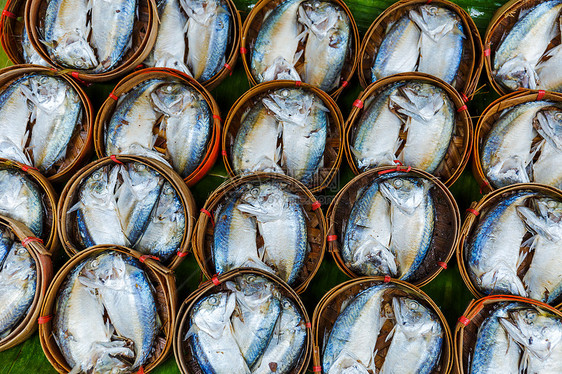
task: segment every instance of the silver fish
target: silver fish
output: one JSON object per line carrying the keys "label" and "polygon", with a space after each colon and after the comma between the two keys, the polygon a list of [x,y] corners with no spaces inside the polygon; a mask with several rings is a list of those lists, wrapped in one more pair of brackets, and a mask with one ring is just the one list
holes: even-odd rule
{"label": "silver fish", "polygon": [[536,130],[543,138],[543,144],[537,149],[540,153],[538,158],[532,165],[533,181],[539,183],[551,185],[557,188],[562,188],[562,165],[558,161],[562,155],[562,110],[558,108],[549,108],[538,112],[533,124]]}
{"label": "silver fish", "polygon": [[387,76],[399,73],[416,71],[419,54],[419,41],[421,33],[417,25],[406,15],[394,23],[387,32],[378,50],[371,70],[373,82]]}
{"label": "silver fish", "polygon": [[32,107],[26,97],[23,93],[22,89],[31,77],[27,75],[12,82],[0,95],[0,138],[3,144],[2,149],[1,156],[10,159],[15,159],[9,155],[15,155],[16,161],[24,160],[26,164],[31,165],[24,153],[24,150],[28,137],[27,125],[32,114]]}
{"label": "silver fish", "polygon": [[[538,81],[537,88],[551,91],[562,92],[562,80],[559,72],[559,68],[562,64],[562,45],[558,45],[550,50],[539,63],[536,68],[536,72],[538,76]],[[544,59],[548,56],[548,60]]]}

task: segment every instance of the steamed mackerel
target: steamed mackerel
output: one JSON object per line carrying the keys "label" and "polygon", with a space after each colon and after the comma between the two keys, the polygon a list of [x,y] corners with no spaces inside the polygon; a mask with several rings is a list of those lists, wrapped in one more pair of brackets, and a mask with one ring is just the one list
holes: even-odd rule
{"label": "steamed mackerel", "polygon": [[534,127],[544,140],[539,147],[539,158],[532,164],[533,181],[538,183],[547,184],[558,188],[562,188],[562,163],[559,162],[562,156],[562,109],[554,107],[539,111],[533,122]]}
{"label": "steamed mackerel", "polygon": [[3,141],[7,141],[18,149],[22,159],[28,158],[23,152],[27,141],[27,126],[32,114],[32,107],[27,98],[23,93],[22,89],[32,76],[26,75],[12,82],[0,95],[0,137]]}
{"label": "steamed mackerel", "polygon": [[550,91],[562,92],[562,78],[559,72],[559,69],[562,64],[562,45],[558,45],[550,50],[545,56],[550,58],[547,60],[541,61],[537,66],[536,70],[538,77],[538,88]]}

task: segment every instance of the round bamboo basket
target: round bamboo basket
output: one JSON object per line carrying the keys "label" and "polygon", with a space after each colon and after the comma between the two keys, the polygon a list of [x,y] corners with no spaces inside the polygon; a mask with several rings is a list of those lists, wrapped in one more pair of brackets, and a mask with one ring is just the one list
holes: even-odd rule
{"label": "round bamboo basket", "polygon": [[44,174],[51,183],[57,183],[64,182],[80,168],[93,152],[92,132],[93,126],[93,111],[91,103],[84,91],[70,76],[53,71],[48,68],[42,67],[35,65],[19,65],[0,69],[0,90],[4,90],[17,79],[25,75],[38,74],[57,77],[63,80],[72,87],[79,96],[81,101],[82,111],[81,118],[72,137],[69,141],[65,157],[44,173]]}
{"label": "round bamboo basket", "polygon": [[[470,16],[462,7],[449,1],[443,0],[431,1],[432,5],[448,9],[460,17],[466,38],[457,76],[451,85],[466,98],[471,97],[476,89],[483,66],[482,42],[478,29]],[[390,24],[395,22],[410,11],[428,3],[426,0],[400,0],[393,4],[377,17],[367,31],[361,44],[358,72],[361,85],[366,88],[371,82],[371,68],[379,48],[383,41]]]}
{"label": "round bamboo basket", "polygon": [[181,201],[184,209],[185,219],[185,229],[182,240],[175,255],[174,255],[167,261],[163,265],[172,270],[178,266],[189,251],[190,245],[190,241],[195,221],[196,204],[189,190],[181,178],[170,168],[164,164],[156,160],[136,156],[126,155],[121,156],[114,156],[102,158],[87,165],[76,173],[69,181],[62,192],[59,203],[58,226],[58,232],[65,251],[71,258],[87,249],[80,243],[79,236],[76,225],[76,212],[68,214],[68,210],[78,202],[80,189],[82,181],[100,168],[108,165],[117,164],[122,165],[133,162],[137,162],[142,164],[157,172],[168,182],[173,186]]}
{"label": "round bamboo basket", "polygon": [[[271,10],[285,1],[283,0],[259,0],[253,7],[251,11],[246,18],[243,25],[241,42],[240,47],[243,65],[247,76],[252,87],[259,83],[252,74],[250,69],[251,59],[255,42],[264,20]],[[356,23],[350,10],[343,0],[330,0],[334,3],[340,6],[345,12],[348,17],[350,24],[350,45],[342,71],[340,81],[337,87],[329,92],[330,96],[335,99],[340,95],[343,90],[349,83],[355,71],[357,64],[360,38]],[[294,67],[299,71],[303,64],[303,58],[301,57]]]}
{"label": "round bamboo basket", "polygon": [[37,186],[42,195],[42,200],[44,211],[44,222],[43,233],[40,238],[43,242],[44,247],[50,252],[52,252],[57,249],[60,243],[57,234],[56,208],[58,200],[58,196],[50,182],[40,173],[35,169],[27,165],[20,164],[16,162],[4,159],[0,159],[0,169],[9,169],[21,174],[35,185]]}
{"label": "round bamboo basket", "polygon": [[[328,291],[316,306],[313,316],[313,331],[314,335],[313,358],[314,372],[322,372],[322,353],[326,342],[339,315],[344,307],[363,290],[384,283],[389,283],[393,288],[385,292],[382,302],[391,302],[392,298],[405,296],[413,298],[432,310],[439,317],[443,330],[443,342],[439,364],[432,373],[450,373],[453,365],[452,349],[453,345],[451,332],[446,320],[440,309],[430,297],[417,287],[405,282],[397,280],[389,280],[382,277],[362,277],[342,283]],[[376,345],[377,353],[375,359],[376,368],[380,370],[391,342],[385,340],[392,329],[394,324],[388,320],[382,327]]]}
{"label": "round bamboo basket", "polygon": [[343,117],[338,107],[332,98],[323,91],[307,84],[293,81],[281,80],[262,83],[252,88],[243,95],[234,103],[229,112],[226,120],[222,136],[222,152],[223,160],[228,174],[233,178],[236,174],[231,164],[232,154],[232,144],[239,130],[244,113],[258,102],[264,96],[272,91],[279,89],[299,87],[314,94],[321,99],[324,105],[329,111],[329,120],[325,151],[323,156],[324,164],[313,179],[313,184],[307,186],[313,194],[328,187],[334,178],[340,167],[343,156]]}
{"label": "round bamboo basket", "polygon": [[310,249],[306,257],[301,271],[298,277],[291,286],[298,294],[304,292],[318,270],[324,256],[325,244],[326,222],[320,204],[308,189],[301,183],[290,177],[278,174],[266,173],[260,173],[236,178],[222,185],[210,195],[201,211],[196,227],[193,240],[193,252],[200,267],[207,278],[211,278],[216,273],[212,252],[212,245],[214,234],[214,220],[207,213],[213,215],[215,210],[229,199],[236,190],[243,186],[257,186],[262,183],[273,181],[279,183],[287,190],[298,197],[304,211],[308,227],[307,236]]}
{"label": "round bamboo basket", "polygon": [[184,338],[189,329],[190,317],[190,313],[200,299],[208,295],[218,292],[227,290],[225,283],[239,276],[250,274],[261,276],[271,281],[276,285],[282,296],[287,297],[295,303],[304,319],[307,329],[307,334],[304,349],[297,363],[288,374],[297,374],[306,372],[310,360],[312,343],[311,324],[305,307],[298,295],[285,283],[281,279],[274,275],[258,269],[250,268],[235,269],[223,274],[213,276],[211,280],[207,281],[200,285],[198,289],[191,293],[179,308],[174,329],[174,342],[173,346],[176,362],[182,374],[202,374],[203,371],[193,354],[189,345]]}
{"label": "round bamboo basket", "polygon": [[4,50],[10,61],[14,64],[26,64],[23,53],[22,39],[24,28],[24,1],[20,0],[8,0],[5,4],[4,10],[0,16],[0,29],[1,33],[0,37],[0,41]]}
{"label": "round bamboo basket", "polygon": [[[470,278],[465,260],[466,256],[465,247],[468,241],[479,223],[481,218],[486,215],[489,210],[508,197],[513,194],[520,191],[532,191],[562,201],[562,191],[550,186],[533,183],[528,184],[517,184],[505,187],[497,190],[484,196],[479,202],[473,202],[467,212],[466,216],[461,229],[459,241],[457,241],[456,254],[457,261],[462,278],[472,294],[477,298],[481,298],[487,296],[479,290],[477,286]],[[521,279],[532,261],[532,256],[527,256],[518,269],[518,275]],[[562,299],[557,301],[562,307]]]}
{"label": "round bamboo basket", "polygon": [[[106,153],[104,140],[107,126],[118,106],[118,99],[122,96],[126,94],[140,84],[151,79],[157,79],[180,83],[192,89],[201,95],[205,100],[208,105],[213,117],[213,126],[203,159],[197,168],[189,175],[184,178],[185,183],[190,187],[197,183],[212,167],[216,161],[219,153],[220,144],[221,122],[220,111],[216,102],[209,92],[198,82],[185,74],[173,69],[161,68],[150,68],[136,71],[123,78],[116,86],[102,105],[97,114],[94,125],[94,143],[97,156],[100,157],[111,156]],[[156,148],[164,157],[166,150],[166,136],[160,128],[159,122],[154,131],[159,135],[156,144]]]}
{"label": "round bamboo basket", "polygon": [[434,205],[435,224],[431,241],[430,247],[422,264],[412,276],[409,282],[419,287],[428,283],[436,277],[441,271],[445,270],[452,256],[459,237],[461,219],[458,207],[454,198],[451,193],[436,177],[417,169],[399,167],[381,167],[370,170],[356,177],[341,189],[332,202],[327,212],[328,228],[328,250],[332,255],[338,266],[346,275],[352,278],[362,277],[347,267],[341,253],[346,226],[355,203],[363,190],[374,183],[379,183],[385,180],[396,177],[422,178],[431,181],[433,185],[430,190]]}
{"label": "round bamboo basket", "polygon": [[45,46],[40,40],[44,40],[45,17],[48,1],[44,0],[30,0],[26,2],[25,11],[25,27],[30,39],[31,45],[36,49],[40,56],[54,67],[65,72],[71,72],[72,76],[80,81],[91,82],[105,82],[122,76],[134,69],[143,62],[150,52],[157,36],[157,10],[155,0],[141,0],[137,2],[137,13],[131,38],[131,48],[127,49],[119,62],[113,68],[108,71],[100,73],[90,73],[86,71],[66,67],[51,59]]}
{"label": "round bamboo basket", "polygon": [[65,280],[72,270],[86,259],[110,251],[118,252],[140,261],[143,269],[153,284],[158,313],[162,326],[161,330],[156,339],[154,352],[140,372],[149,372],[165,360],[172,346],[173,330],[177,307],[177,298],[175,280],[173,271],[163,266],[158,262],[150,258],[143,257],[140,253],[125,247],[106,245],[92,247],[78,254],[67,262],[57,273],[48,289],[46,297],[41,307],[41,322],[39,326],[39,332],[40,342],[45,355],[53,367],[60,373],[69,373],[71,368],[60,351],[53,334],[52,318],[55,311],[58,293]]}
{"label": "round bamboo basket", "polygon": [[481,161],[481,151],[484,142],[487,136],[501,115],[503,111],[523,103],[541,100],[551,101],[554,103],[558,103],[562,102],[562,94],[554,92],[530,90],[521,90],[505,95],[491,103],[484,111],[479,118],[478,122],[474,131],[474,143],[472,157],[472,170],[473,174],[481,188],[481,191],[485,193],[492,192],[495,188],[484,173]]}
{"label": "round bamboo basket", "polygon": [[538,308],[546,310],[562,318],[562,312],[559,311],[548,305],[535,300],[515,296],[503,295],[490,296],[477,300],[473,300],[469,305],[463,315],[459,320],[456,325],[454,333],[454,357],[455,367],[458,374],[466,374],[470,373],[471,358],[476,344],[479,328],[490,314],[494,311],[494,307],[499,303],[510,302],[515,302],[527,304],[532,308]]}
{"label": "round bamboo basket", "polygon": [[351,142],[365,108],[364,104],[371,98],[375,97],[394,83],[402,81],[410,81],[414,80],[433,85],[442,89],[447,93],[455,108],[457,108],[455,127],[447,153],[438,167],[433,174],[437,176],[448,188],[460,177],[470,158],[470,154],[473,140],[473,132],[472,121],[465,104],[463,100],[453,87],[441,80],[429,75],[421,73],[402,73],[378,80],[370,85],[360,94],[358,99],[356,100],[345,125],[345,154],[352,171],[357,175],[361,173],[351,149]]}
{"label": "round bamboo basket", "polygon": [[40,314],[40,308],[46,294],[48,287],[53,275],[51,258],[52,252],[47,249],[40,241],[35,240],[33,233],[25,226],[18,222],[0,215],[0,227],[8,228],[29,252],[35,263],[37,274],[36,292],[32,303],[26,315],[7,336],[0,340],[0,352],[13,347],[25,341],[34,333],[37,328],[37,319]]}

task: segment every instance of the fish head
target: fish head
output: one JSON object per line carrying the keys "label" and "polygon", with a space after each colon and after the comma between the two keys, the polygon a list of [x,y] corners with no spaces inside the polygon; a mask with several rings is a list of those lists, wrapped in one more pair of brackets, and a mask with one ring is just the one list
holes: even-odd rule
{"label": "fish head", "polygon": [[302,3],[301,4],[298,11],[299,21],[308,27],[308,29],[320,39],[324,39],[328,34],[329,30],[335,27],[340,17],[339,11],[335,4],[330,2],[315,0],[309,0]]}
{"label": "fish head", "polygon": [[98,61],[90,45],[85,38],[74,34],[67,34],[56,47],[54,51],[55,56],[57,56],[57,60],[63,61],[67,66],[82,70],[94,69],[98,64]]}
{"label": "fish head", "polygon": [[265,222],[274,221],[283,218],[285,210],[289,204],[289,195],[279,187],[269,183],[265,183],[246,192],[241,198],[242,204],[238,205],[236,208],[245,213],[259,217],[260,221]]}
{"label": "fish head", "polygon": [[290,62],[281,56],[277,56],[274,60],[270,66],[258,77],[260,82],[276,80],[286,80],[301,81],[300,75],[296,70],[293,62]]}
{"label": "fish head", "polygon": [[191,19],[202,25],[208,25],[216,13],[216,11],[219,6],[219,2],[216,0],[180,0],[181,5],[188,16],[190,20]]}
{"label": "fish head", "polygon": [[396,297],[392,299],[392,305],[394,317],[396,321],[396,326],[409,338],[413,338],[422,335],[442,335],[442,328],[440,323],[432,312],[427,308],[417,301],[408,297]]}
{"label": "fish head", "polygon": [[549,108],[538,112],[533,122],[533,126],[544,139],[560,151],[562,151],[562,110],[554,107]]}
{"label": "fish head", "polygon": [[425,180],[420,179],[397,177],[396,177],[380,182],[380,187],[381,193],[401,210],[407,214],[412,214],[424,200],[430,186],[430,182]]}
{"label": "fish head", "polygon": [[126,274],[126,265],[122,256],[118,252],[108,251],[90,260],[86,263],[81,271],[82,278],[79,278],[83,284],[94,288],[106,287],[114,289],[120,289],[123,285]]}
{"label": "fish head", "polygon": [[398,93],[391,96],[391,107],[397,107],[399,113],[409,116],[423,122],[428,122],[432,120],[437,112],[444,106],[447,99],[445,92],[441,89],[433,85],[421,82],[413,81],[399,88]]}
{"label": "fish head", "polygon": [[137,162],[132,162],[125,165],[126,170],[122,169],[122,174],[124,181],[123,186],[127,185],[139,199],[147,195],[151,191],[158,188],[163,183],[163,179],[158,172],[147,165]]}
{"label": "fish head", "polygon": [[458,17],[448,9],[434,5],[422,5],[417,10],[412,10],[409,12],[409,16],[422,30],[428,36],[436,42],[449,32],[456,29],[455,28],[459,23]]}
{"label": "fish head", "polygon": [[513,339],[525,349],[539,359],[544,360],[548,358],[554,349],[562,340],[562,320],[554,314],[538,308],[530,308],[518,308],[509,312],[509,318],[499,318],[501,324],[507,332],[509,336]]}
{"label": "fish head", "polygon": [[2,272],[2,277],[5,277],[12,282],[17,281],[24,281],[29,279],[33,276],[31,269],[35,268],[34,261],[26,248],[20,243],[14,243],[12,247],[7,255],[1,268]]}
{"label": "fish head", "polygon": [[541,216],[545,217],[549,221],[556,224],[560,223],[562,220],[562,201],[557,199],[547,198],[537,198],[536,201],[537,208]]}
{"label": "fish head", "polygon": [[497,71],[493,72],[496,79],[500,81],[502,85],[513,91],[517,90],[520,88],[525,88],[536,89],[537,85],[538,77],[534,67],[521,57],[516,57],[505,62]]}
{"label": "fish head", "polygon": [[219,292],[210,295],[201,300],[194,308],[191,313],[193,325],[195,325],[201,330],[216,338],[219,338],[224,330],[230,323],[230,319],[236,307],[236,297],[234,293],[226,292]]}
{"label": "fish head", "polygon": [[167,116],[177,117],[181,115],[186,108],[193,103],[196,99],[194,95],[185,85],[178,83],[165,83],[158,86],[151,94],[152,100],[157,109]]}
{"label": "fish head", "polygon": [[118,167],[111,169],[107,167],[97,168],[84,182],[80,189],[82,194],[87,196],[101,203],[105,202],[112,194],[117,181],[117,174],[119,169]]}
{"label": "fish head", "polygon": [[367,267],[370,269],[369,274],[388,275],[395,277],[398,275],[398,269],[395,254],[390,249],[375,238],[371,236],[364,240],[354,253],[353,258],[354,263],[350,266],[361,268],[361,264],[367,264]]}
{"label": "fish head", "polygon": [[516,208],[519,215],[523,220],[528,228],[539,235],[551,241],[558,241],[562,239],[562,201],[561,201],[547,197],[534,199],[536,209],[532,209],[524,206],[519,206]]}
{"label": "fish head", "polygon": [[227,284],[227,288],[234,292],[239,303],[252,310],[256,310],[260,308],[268,308],[274,294],[277,295],[277,291],[271,282],[267,278],[253,274],[245,274],[237,277],[234,281]]}
{"label": "fish head", "polygon": [[43,111],[50,113],[52,113],[60,107],[64,102],[67,95],[67,84],[58,78],[42,75],[34,75],[29,78],[28,82],[21,87],[22,91],[27,98]]}
{"label": "fish head", "polygon": [[281,122],[295,124],[301,126],[305,126],[312,107],[314,103],[314,96],[300,89],[295,89],[283,88],[272,93],[262,100],[263,103]]}

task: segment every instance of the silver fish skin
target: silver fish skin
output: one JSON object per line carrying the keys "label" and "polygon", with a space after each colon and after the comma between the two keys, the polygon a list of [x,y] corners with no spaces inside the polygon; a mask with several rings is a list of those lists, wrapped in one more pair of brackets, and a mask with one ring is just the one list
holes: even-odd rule
{"label": "silver fish skin", "polygon": [[31,45],[26,29],[24,28],[22,31],[21,39],[22,53],[25,62],[29,64],[39,65],[47,67],[50,67],[50,64],[41,57],[38,53]]}
{"label": "silver fish skin", "polygon": [[188,15],[187,28],[188,51],[187,56],[187,63],[192,73],[194,78],[201,82],[208,80],[218,73],[223,66],[225,61],[226,51],[230,36],[230,30],[232,21],[232,17],[226,4],[220,0],[180,0],[183,8]]}
{"label": "silver fish skin", "polygon": [[346,13],[340,6],[334,3],[315,0],[309,0],[302,2],[299,11],[299,22],[303,23],[308,30],[304,55],[304,71],[302,75],[305,82],[318,87],[326,92],[335,88],[339,83],[343,66],[349,49],[350,37],[350,23]]}
{"label": "silver fish skin", "polygon": [[[300,39],[301,29],[297,19],[298,9],[303,0],[287,0],[280,4],[269,13],[265,19],[256,38],[250,64],[252,76],[260,83],[265,81],[264,75],[267,69],[283,61],[288,64],[293,64]],[[281,79],[278,77],[268,77],[275,79]]]}
{"label": "silver fish skin", "polygon": [[252,367],[263,354],[270,341],[281,312],[281,304],[274,286],[268,279],[250,274],[238,277],[234,282],[228,282],[226,286],[230,290],[236,295],[237,306],[231,318],[232,329],[237,343],[241,353],[249,367]]}
{"label": "silver fish skin", "polygon": [[515,183],[527,183],[531,181],[526,168],[532,161],[533,157],[531,151],[532,142],[537,133],[533,128],[532,122],[537,113],[552,104],[546,101],[537,101],[517,105],[501,115],[488,134],[482,144],[481,153],[481,162],[484,173],[494,187],[500,188]]}
{"label": "silver fish skin", "polygon": [[230,320],[236,306],[236,298],[234,294],[229,292],[219,292],[208,296],[198,302],[190,313],[191,326],[185,338],[191,347],[203,373],[208,374],[249,374],[250,371],[234,337],[233,329]]}
{"label": "silver fish skin", "polygon": [[529,191],[521,191],[513,194],[489,209],[484,215],[466,243],[466,262],[469,275],[480,291],[486,294],[509,294],[526,296],[527,292],[521,280],[517,275],[517,270],[521,260],[520,249],[523,238],[527,232],[525,225],[517,212],[517,207],[524,205],[527,200],[536,194]]}
{"label": "silver fish skin", "polygon": [[549,91],[562,92],[562,80],[560,76],[558,68],[562,65],[562,45],[558,45],[550,50],[545,56],[549,58],[540,62],[537,66],[536,70],[538,77],[538,81],[537,88],[547,90]]}
{"label": "silver fish skin", "polygon": [[131,46],[133,29],[137,11],[137,4],[136,0],[89,0],[91,3],[91,17],[92,33],[90,39],[90,43],[96,51],[99,61],[97,65],[93,70],[94,73],[101,73],[112,69],[122,58],[126,52]]}
{"label": "silver fish skin", "polygon": [[35,296],[37,284],[37,274],[35,262],[27,250],[19,242],[15,242],[11,247],[4,260],[0,265],[0,298],[2,301],[0,308],[0,338],[7,336],[12,330],[26,315],[32,303]]}
{"label": "silver fish skin", "polygon": [[455,128],[455,109],[447,93],[442,89],[430,84],[418,82],[409,82],[398,90],[403,94],[391,96],[391,102],[398,107],[397,111],[408,117],[405,126],[407,136],[405,146],[398,157],[403,164],[422,169],[430,173],[434,172],[438,168],[446,154]]}
{"label": "silver fish skin", "polygon": [[409,15],[410,19],[415,22],[421,31],[419,44],[420,50],[420,57],[417,71],[433,75],[451,84],[456,77],[460,64],[463,51],[463,45],[465,37],[463,27],[461,21],[457,15],[450,10],[433,5],[423,5],[416,9],[410,10]]}
{"label": "silver fish skin", "polygon": [[551,312],[538,308],[521,308],[516,310],[510,311],[509,318],[500,319],[500,322],[509,334],[520,346],[524,350],[521,366],[521,373],[525,370],[529,374],[550,373],[554,374],[558,373],[562,373],[562,321],[560,317]]}
{"label": "silver fish skin", "polygon": [[130,258],[126,259],[118,252],[109,251],[103,253],[90,262],[79,281],[95,290],[100,295],[102,303],[118,336],[131,340],[134,345],[135,357],[130,369],[135,370],[144,364],[152,352],[157,335],[159,319],[152,284],[145,272],[140,267],[140,263]]}
{"label": "silver fish skin", "polygon": [[91,26],[87,23],[87,15],[91,9],[89,0],[50,0],[47,6],[44,23],[44,42],[49,54],[55,61],[68,68],[74,68],[82,70],[92,69],[98,64],[98,60],[92,48],[88,42],[88,36],[91,30]]}
{"label": "silver fish skin", "polygon": [[384,363],[379,373],[384,374],[428,374],[433,372],[440,358],[444,332],[440,321],[434,312],[412,298],[406,297],[394,297],[392,301],[393,312],[396,322],[392,335],[392,341],[386,354]]}
{"label": "silver fish skin", "polygon": [[21,163],[25,165],[30,165],[34,164],[30,161],[28,156],[23,152],[21,147],[14,144],[11,140],[4,138],[0,138],[0,158],[3,158]]}
{"label": "silver fish skin", "polygon": [[35,106],[35,123],[32,131],[30,145],[34,166],[43,172],[49,171],[55,163],[66,157],[67,147],[76,130],[82,114],[82,106],[79,94],[65,81],[60,78],[43,75],[36,75],[29,78],[28,83],[22,87],[22,91]]}
{"label": "silver fish skin", "polygon": [[392,251],[390,244],[392,229],[390,214],[390,205],[388,201],[381,193],[379,183],[373,183],[364,190],[354,204],[346,224],[341,254],[347,266],[359,274],[372,276],[389,275],[396,277],[398,273],[396,254]]}
{"label": "silver fish skin", "polygon": [[178,250],[184,235],[186,224],[186,219],[183,205],[177,193],[170,183],[166,181],[163,185],[159,198],[149,222],[141,237],[134,246],[135,249],[142,253],[159,257],[160,261],[165,262]]}
{"label": "silver fish skin", "polygon": [[253,188],[242,196],[242,204],[238,205],[237,209],[256,218],[258,231],[263,240],[263,248],[258,249],[258,253],[263,253],[260,257],[281,278],[289,284],[293,283],[301,272],[308,250],[307,223],[303,209],[299,201],[299,197],[290,193],[279,184],[265,182],[258,187]]}
{"label": "silver fish skin", "polygon": [[562,188],[562,166],[558,161],[562,154],[562,111],[558,108],[550,108],[538,112],[533,123],[536,130],[544,139],[543,143],[539,148],[540,153],[538,158],[532,165],[533,181],[539,183],[551,185],[557,188]]}
{"label": "silver fish skin", "polygon": [[435,210],[432,196],[429,191],[433,185],[430,181],[419,178],[411,178],[395,177],[381,182],[380,189],[382,195],[390,201],[390,212],[391,230],[390,249],[396,256],[399,268],[398,275],[401,280],[409,280],[424,261],[432,241],[435,224]]}
{"label": "silver fish skin", "polygon": [[400,135],[400,131],[404,121],[395,113],[391,109],[391,102],[390,97],[396,95],[398,88],[404,84],[399,83],[386,89],[382,92],[368,104],[358,123],[358,126],[353,135],[351,146],[352,154],[357,163],[358,167],[362,172],[377,166],[392,165],[397,158],[396,154],[401,143]]}
{"label": "silver fish skin", "polygon": [[470,374],[494,374],[499,372],[504,373],[518,373],[521,350],[500,323],[502,319],[508,317],[508,312],[521,304],[515,303],[505,303],[493,311],[479,327],[473,354],[470,364]]}
{"label": "silver fish skin", "polygon": [[0,214],[16,220],[27,226],[37,237],[41,238],[43,234],[45,218],[45,214],[42,195],[38,187],[21,172],[8,169],[0,169]]}
{"label": "silver fish skin", "polygon": [[88,247],[100,244],[110,244],[127,246],[131,245],[125,234],[121,222],[115,193],[117,186],[120,166],[114,167],[108,166],[96,170],[83,181],[79,189],[79,202],[69,209],[68,213],[76,212],[77,228],[84,247]]}
{"label": "silver fish skin", "polygon": [[543,1],[534,7],[530,11],[517,21],[497,48],[494,57],[493,66],[495,79],[510,90],[516,90],[521,87],[525,88],[536,89],[538,77],[535,69],[537,64],[543,55],[548,45],[558,32],[557,22],[562,8],[562,1],[558,0]]}
{"label": "silver fish skin", "polygon": [[21,90],[31,77],[28,74],[12,82],[0,95],[0,138],[19,150],[19,152],[25,159],[26,157],[23,153],[28,137],[27,130],[27,125],[32,114],[32,107]]}
{"label": "silver fish skin", "polygon": [[259,171],[284,173],[278,163],[281,158],[281,152],[278,143],[281,136],[281,128],[276,118],[267,109],[260,101],[252,107],[242,120],[240,128],[234,140],[231,157],[232,159],[233,168],[237,174],[245,174]]}
{"label": "silver fish skin", "polygon": [[187,21],[187,17],[181,9],[179,0],[161,0],[158,4],[159,24],[157,37],[153,48],[150,54],[143,63],[147,66],[152,67],[164,67],[179,70],[191,76],[193,75],[185,63],[186,44],[184,31]]}
{"label": "silver fish skin", "polygon": [[302,352],[307,334],[303,317],[298,310],[295,304],[288,298],[283,298],[281,301],[281,312],[270,341],[263,354],[256,363],[252,369],[252,374],[266,374],[275,373],[282,374],[289,373],[297,362]]}
{"label": "silver fish skin", "polygon": [[199,93],[180,83],[168,83],[160,86],[154,90],[151,96],[155,106],[164,114],[163,125],[167,133],[166,142],[166,148],[173,167],[181,176],[185,178],[195,171],[203,159],[210,137],[212,129],[212,116],[211,111],[206,101]]}
{"label": "silver fish skin", "polygon": [[419,41],[421,34],[420,30],[416,24],[406,15],[394,23],[387,32],[378,50],[371,70],[373,82],[387,76],[399,73],[416,71],[419,57]]}
{"label": "silver fish skin", "polygon": [[371,287],[361,292],[353,298],[337,318],[331,331],[328,339],[324,347],[324,351],[322,357],[322,366],[324,372],[332,374],[331,367],[337,360],[340,355],[347,355],[353,357],[360,363],[369,370],[375,371],[374,357],[375,346],[380,330],[386,319],[386,317],[383,312],[383,298],[386,292],[392,287],[388,283]]}

